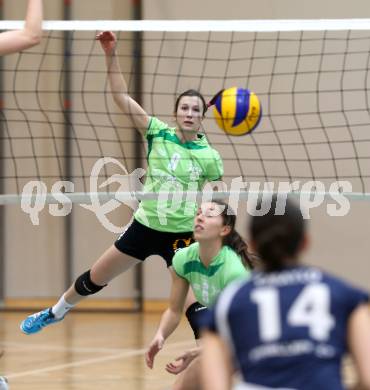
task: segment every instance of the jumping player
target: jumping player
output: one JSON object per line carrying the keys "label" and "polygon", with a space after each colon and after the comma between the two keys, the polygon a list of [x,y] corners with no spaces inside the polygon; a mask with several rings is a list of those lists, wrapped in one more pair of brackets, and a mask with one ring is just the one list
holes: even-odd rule
{"label": "jumping player", "polygon": [[[138,103],[128,95],[127,85],[120,70],[116,50],[117,37],[111,32],[103,32],[97,36],[105,53],[109,80],[115,102],[131,121],[133,125],[144,137],[148,145],[148,161],[147,174],[144,191],[153,192],[168,191],[174,193],[201,190],[206,183],[220,179],[223,174],[223,166],[219,153],[210,146],[204,134],[199,132],[208,106],[200,93],[194,90],[185,91],[175,100],[174,117],[176,121],[176,127],[171,127],[155,117],[150,117]],[[100,291],[113,279],[139,262],[152,255],[160,255],[170,268],[172,264],[172,257],[181,244],[187,247],[192,241],[193,220],[197,210],[197,202],[184,199],[171,211],[171,199],[143,200],[134,215],[134,220],[127,230],[122,233],[115,242],[95,263],[92,267],[77,278],[75,282],[60,298],[54,306],[27,317],[21,324],[21,330],[27,334],[37,333],[44,327],[62,320],[68,311],[86,297]]]}

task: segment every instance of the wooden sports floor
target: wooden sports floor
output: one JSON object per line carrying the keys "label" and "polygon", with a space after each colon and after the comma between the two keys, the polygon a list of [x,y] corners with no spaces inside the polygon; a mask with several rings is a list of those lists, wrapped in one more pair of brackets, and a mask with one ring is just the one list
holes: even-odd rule
{"label": "wooden sports floor", "polygon": [[[94,313],[70,313],[63,322],[44,329],[41,333],[31,336],[23,335],[19,329],[19,323],[25,317],[25,313],[0,312],[0,348],[5,352],[0,361],[0,374],[8,377],[10,390],[154,390],[169,390],[175,378],[164,370],[165,365],[183,351],[194,346],[191,332],[185,320],[181,324],[172,337],[168,339],[164,349],[159,353],[153,370],[148,369],[144,362],[144,352],[157,327],[160,314],[116,314]],[[345,362],[344,372],[347,383],[353,383],[353,373],[350,362]]]}
{"label": "wooden sports floor", "polygon": [[136,314],[70,313],[63,322],[50,326],[37,335],[29,336],[20,333],[19,324],[26,314],[21,312],[14,313],[0,312],[0,348],[5,352],[0,361],[0,375],[7,376],[10,390],[139,390],[155,390],[170,389],[175,377],[164,370],[164,365],[183,351],[194,346],[191,331],[184,320],[158,356],[153,371],[147,368],[144,361],[144,352],[157,327],[160,314]]}

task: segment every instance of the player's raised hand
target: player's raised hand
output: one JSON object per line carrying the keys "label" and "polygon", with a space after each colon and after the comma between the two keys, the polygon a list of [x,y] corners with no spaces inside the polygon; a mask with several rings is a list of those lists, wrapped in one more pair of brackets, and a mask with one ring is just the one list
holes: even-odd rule
{"label": "player's raised hand", "polygon": [[113,32],[109,31],[103,31],[105,32],[98,33],[96,36],[96,40],[100,41],[100,43],[106,55],[111,55],[113,54],[116,47],[117,40],[116,36]]}

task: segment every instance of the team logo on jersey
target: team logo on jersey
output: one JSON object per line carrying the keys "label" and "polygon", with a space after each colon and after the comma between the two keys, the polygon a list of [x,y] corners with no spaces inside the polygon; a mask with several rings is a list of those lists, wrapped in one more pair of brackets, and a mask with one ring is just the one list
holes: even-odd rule
{"label": "team logo on jersey", "polygon": [[175,171],[177,167],[179,162],[180,162],[181,156],[179,153],[174,153],[171,158],[168,164],[168,170],[173,171]]}
{"label": "team logo on jersey", "polygon": [[173,248],[175,254],[179,249],[181,249],[187,247],[193,242],[193,240],[190,236],[190,238],[184,238],[176,239],[173,243]]}
{"label": "team logo on jersey", "polygon": [[195,181],[199,180],[199,176],[200,177],[202,173],[202,168],[201,170],[200,166],[193,162],[190,162],[189,169],[188,167],[188,171],[190,174],[190,179],[191,181]]}

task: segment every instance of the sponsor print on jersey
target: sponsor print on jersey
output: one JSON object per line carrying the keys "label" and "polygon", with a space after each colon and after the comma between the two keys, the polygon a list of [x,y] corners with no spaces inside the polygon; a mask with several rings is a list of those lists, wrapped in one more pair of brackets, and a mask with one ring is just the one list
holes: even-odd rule
{"label": "sponsor print on jersey", "polygon": [[184,238],[176,239],[173,243],[172,248],[173,246],[174,253],[175,253],[179,250],[183,248],[188,247],[193,241],[194,240],[190,237],[188,238]]}

